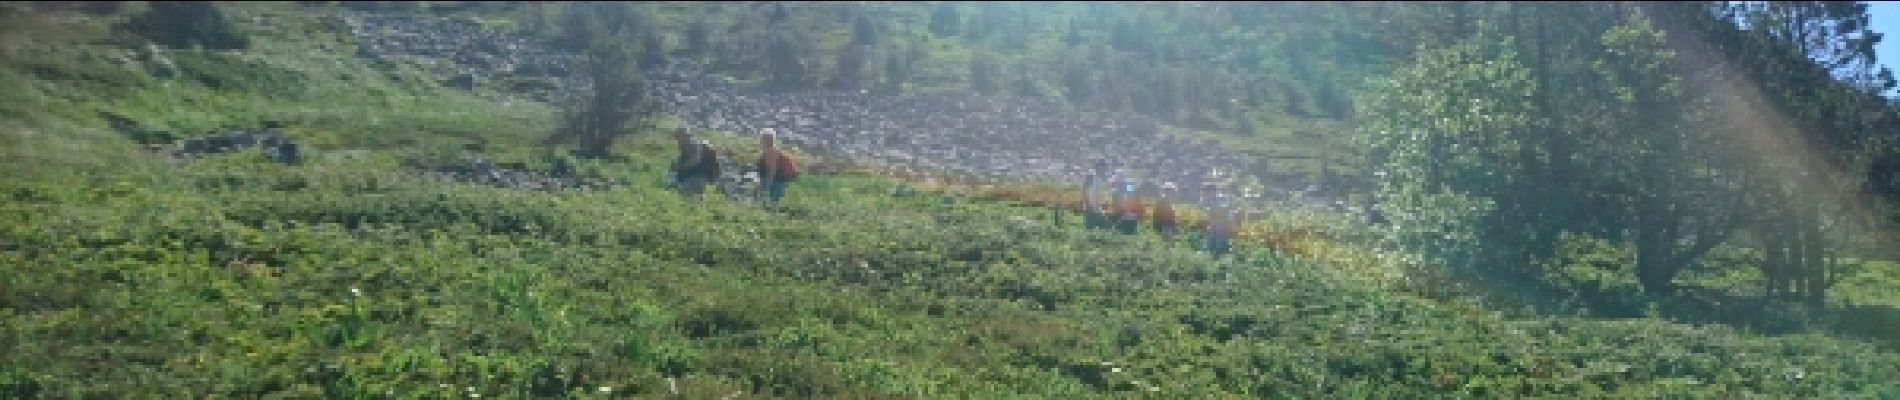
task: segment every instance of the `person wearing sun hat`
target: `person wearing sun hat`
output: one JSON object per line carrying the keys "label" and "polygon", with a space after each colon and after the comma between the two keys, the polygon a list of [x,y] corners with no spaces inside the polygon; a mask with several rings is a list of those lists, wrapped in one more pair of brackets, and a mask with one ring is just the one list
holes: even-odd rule
{"label": "person wearing sun hat", "polygon": [[760,136],[761,156],[757,164],[760,179],[758,191],[762,192],[759,197],[768,205],[775,205],[783,198],[786,188],[790,181],[797,179],[797,172],[789,156],[776,147],[776,132],[770,127],[762,129]]}

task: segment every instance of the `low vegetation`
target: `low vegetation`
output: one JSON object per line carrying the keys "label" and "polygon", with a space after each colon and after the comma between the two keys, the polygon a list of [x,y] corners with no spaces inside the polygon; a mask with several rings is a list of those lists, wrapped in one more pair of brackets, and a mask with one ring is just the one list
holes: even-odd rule
{"label": "low vegetation", "polygon": [[[1053,219],[1054,188],[925,188],[917,197],[888,195],[901,180],[837,167],[809,169],[778,210],[713,198],[693,203],[661,188],[659,177],[673,150],[670,137],[642,130],[613,143],[608,158],[578,158],[536,145],[561,119],[548,105],[504,105],[472,93],[437,88],[403,65],[384,70],[310,50],[329,39],[301,34],[314,19],[268,2],[225,8],[251,36],[252,50],[230,54],[168,49],[149,56],[96,44],[24,50],[0,72],[0,230],[0,396],[12,398],[129,397],[548,397],[1095,398],[1721,397],[1900,398],[1900,353],[1879,334],[1900,331],[1891,317],[1900,268],[1874,261],[1841,280],[1830,304],[1853,303],[1853,314],[1832,314],[1792,303],[1750,310],[1786,321],[1779,325],[1728,323],[1696,302],[1660,302],[1639,291],[1628,249],[1582,234],[1560,237],[1546,287],[1516,288],[1401,259],[1405,251],[1376,246],[1374,229],[1349,216],[1281,210],[1256,218],[1236,254],[1218,259],[1191,250],[1192,232],[1179,242],[1082,230],[1079,218]],[[302,165],[283,165],[249,152],[182,162],[147,150],[110,120],[178,138],[273,120],[314,149]],[[544,173],[561,168],[622,183],[607,191],[526,191],[431,178],[414,166],[456,163],[467,152]],[[1759,281],[1748,248],[1718,247],[1680,280],[1689,286],[1724,289]],[[158,73],[161,58],[205,65],[174,76]],[[294,75],[300,89],[284,94],[267,82]],[[948,205],[938,197],[951,189],[972,195]]]}

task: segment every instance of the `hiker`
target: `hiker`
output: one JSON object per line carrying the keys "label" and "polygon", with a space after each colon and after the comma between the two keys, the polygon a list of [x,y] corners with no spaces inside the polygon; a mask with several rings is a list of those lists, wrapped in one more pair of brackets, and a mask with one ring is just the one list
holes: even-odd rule
{"label": "hiker", "polygon": [[1121,195],[1117,202],[1118,227],[1120,232],[1127,235],[1133,235],[1138,233],[1139,223],[1145,212],[1144,206],[1137,191],[1138,184],[1131,181],[1124,181],[1119,188]]}
{"label": "hiker", "polygon": [[766,128],[760,133],[761,143],[761,156],[757,166],[760,178],[760,184],[757,190],[762,192],[760,197],[769,205],[776,205],[783,196],[789,182],[796,180],[798,176],[798,172],[789,155],[777,148],[775,143],[776,133],[770,128]]}
{"label": "hiker", "polygon": [[1228,241],[1234,231],[1234,214],[1228,196],[1220,191],[1217,185],[1212,182],[1204,183],[1203,206],[1207,220],[1207,225],[1203,238],[1202,250],[1216,256],[1223,255],[1229,251]]}
{"label": "hiker", "polygon": [[1083,196],[1084,227],[1091,229],[1101,226],[1103,218],[1100,211],[1101,205],[1100,193],[1107,177],[1103,173],[1106,166],[1106,160],[1097,158],[1094,163],[1094,167],[1085,178]]}
{"label": "hiker", "polygon": [[1164,182],[1156,192],[1152,223],[1155,229],[1165,242],[1172,242],[1177,232],[1177,218],[1171,201],[1175,185],[1171,182]]}
{"label": "hiker", "polygon": [[1117,229],[1118,223],[1119,211],[1124,204],[1127,193],[1124,188],[1128,181],[1125,170],[1116,169],[1108,179],[1106,188],[1109,194],[1108,202],[1098,203],[1099,217],[1098,226],[1108,229]]}
{"label": "hiker", "polygon": [[710,143],[704,140],[692,140],[686,128],[680,128],[676,133],[676,137],[680,139],[681,153],[673,169],[678,190],[685,196],[693,200],[700,200],[704,189],[711,179],[715,179],[719,171],[718,158]]}
{"label": "hiker", "polygon": [[698,154],[694,150],[695,144],[690,135],[688,128],[681,127],[675,129],[674,134],[679,149],[675,159],[669,167],[664,180],[668,189],[680,189],[679,181],[681,177],[682,167],[693,161]]}

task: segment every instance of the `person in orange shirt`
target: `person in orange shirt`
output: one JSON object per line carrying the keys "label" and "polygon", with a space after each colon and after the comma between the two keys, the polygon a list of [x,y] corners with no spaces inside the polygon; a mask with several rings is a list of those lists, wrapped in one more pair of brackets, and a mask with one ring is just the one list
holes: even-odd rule
{"label": "person in orange shirt", "polygon": [[764,128],[760,135],[761,156],[755,168],[759,171],[759,185],[754,195],[763,199],[765,205],[776,206],[783,197],[788,183],[798,178],[798,173],[789,156],[783,153],[776,145],[776,133],[770,128]]}
{"label": "person in orange shirt", "polygon": [[1176,233],[1178,221],[1174,208],[1170,202],[1175,188],[1172,182],[1166,182],[1157,190],[1153,214],[1153,226],[1165,242],[1173,242]]}

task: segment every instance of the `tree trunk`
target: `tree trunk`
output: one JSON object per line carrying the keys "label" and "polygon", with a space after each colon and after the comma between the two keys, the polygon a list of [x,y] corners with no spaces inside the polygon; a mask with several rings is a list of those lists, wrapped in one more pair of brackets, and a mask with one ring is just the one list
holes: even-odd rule
{"label": "tree trunk", "polygon": [[1803,257],[1802,261],[1806,285],[1804,292],[1805,298],[1810,304],[1818,307],[1825,305],[1825,293],[1827,288],[1826,247],[1826,241],[1820,232],[1817,206],[1809,205],[1800,206],[1803,210],[1800,228],[1802,235]]}
{"label": "tree trunk", "polygon": [[1761,268],[1766,279],[1765,291],[1768,298],[1778,298],[1789,292],[1790,285],[1788,277],[1789,265],[1787,256],[1788,252],[1779,227],[1779,217],[1772,217],[1767,221],[1756,231],[1764,249],[1764,258]]}
{"label": "tree trunk", "polygon": [[1646,293],[1661,295],[1671,294],[1672,289],[1671,282],[1675,274],[1676,267],[1670,264],[1669,236],[1663,227],[1667,224],[1656,200],[1651,196],[1643,196],[1636,206],[1635,236],[1636,264],[1638,279]]}

